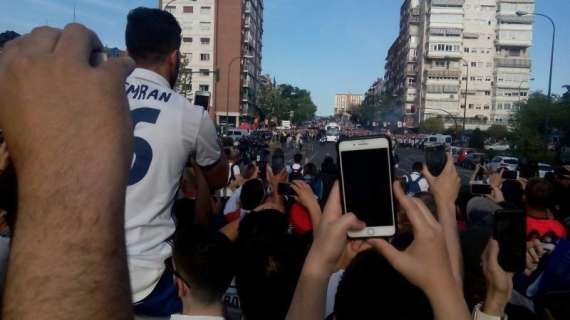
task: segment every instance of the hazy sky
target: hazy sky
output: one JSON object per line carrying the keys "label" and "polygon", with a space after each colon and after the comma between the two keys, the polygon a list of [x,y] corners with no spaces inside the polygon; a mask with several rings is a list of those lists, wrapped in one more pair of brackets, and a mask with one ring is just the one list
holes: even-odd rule
{"label": "hazy sky", "polygon": [[[317,114],[324,115],[332,113],[334,106],[334,94],[342,92],[364,93],[376,78],[383,76],[386,53],[398,33],[400,0],[265,0],[263,47],[263,72],[275,76],[279,83],[285,82],[310,90],[319,109]],[[124,30],[127,11],[138,6],[158,7],[158,0],[20,0],[14,1],[0,0],[0,31],[13,30],[22,33],[30,31],[34,26],[47,24],[53,26],[61,27],[72,20],[74,1],[76,4],[76,20],[95,30],[106,45],[124,48]],[[536,0],[536,11],[550,15],[557,24],[557,43],[552,91],[559,94],[564,91],[561,86],[570,82],[570,0]],[[548,81],[548,68],[551,33],[550,22],[538,16],[535,23],[532,77],[536,78],[531,88],[546,90]]]}

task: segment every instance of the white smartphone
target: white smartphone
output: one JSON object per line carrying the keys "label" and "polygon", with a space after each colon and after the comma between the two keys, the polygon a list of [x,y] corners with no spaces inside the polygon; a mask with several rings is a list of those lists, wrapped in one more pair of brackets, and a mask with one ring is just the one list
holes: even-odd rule
{"label": "white smartphone", "polygon": [[341,195],[344,213],[352,212],[362,221],[366,223],[367,227],[360,231],[347,233],[350,238],[390,237],[396,234],[396,223],[392,184],[392,167],[390,142],[385,136],[365,139],[340,141],[338,147],[341,181]]}

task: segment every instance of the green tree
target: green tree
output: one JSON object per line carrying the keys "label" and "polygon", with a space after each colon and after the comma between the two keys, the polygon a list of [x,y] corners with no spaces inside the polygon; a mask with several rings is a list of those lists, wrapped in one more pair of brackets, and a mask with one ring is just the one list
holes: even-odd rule
{"label": "green tree", "polygon": [[471,135],[469,143],[469,147],[482,150],[483,148],[484,150],[484,139],[485,141],[484,133],[478,128],[476,128]]}
{"label": "green tree", "polygon": [[435,117],[433,118],[429,118],[423,121],[420,125],[419,130],[421,133],[425,133],[430,134],[440,133],[444,131],[444,123],[442,119],[440,118]]}
{"label": "green tree", "polygon": [[313,118],[317,110],[316,106],[313,102],[309,91],[287,84],[283,84],[276,86],[266,86],[261,89],[260,104],[260,108],[262,112],[270,117],[274,117],[280,120],[289,120],[291,112],[294,112],[293,123],[298,124]]}
{"label": "green tree", "polygon": [[188,68],[189,63],[189,59],[184,55],[181,56],[180,67],[178,77],[176,84],[176,91],[189,99],[194,99],[191,95],[192,89],[192,70]]}
{"label": "green tree", "polygon": [[496,141],[506,139],[508,134],[508,130],[506,126],[493,124],[485,132],[488,137]]}

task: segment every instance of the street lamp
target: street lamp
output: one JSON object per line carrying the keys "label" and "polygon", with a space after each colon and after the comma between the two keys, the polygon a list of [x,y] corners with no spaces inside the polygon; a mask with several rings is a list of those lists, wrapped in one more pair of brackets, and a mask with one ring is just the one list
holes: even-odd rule
{"label": "street lamp", "polygon": [[533,15],[545,17],[547,19],[551,22],[553,30],[552,35],[551,51],[550,64],[549,76],[548,91],[548,96],[549,102],[551,99],[551,90],[552,78],[553,64],[554,54],[555,42],[556,26],[553,20],[547,15],[540,13],[531,13],[524,11],[517,11],[516,14],[518,16]]}
{"label": "street lamp", "polygon": [[[232,59],[228,65],[227,83],[226,92],[226,124],[228,124],[229,120],[229,99],[230,83],[231,69],[234,63],[242,58],[242,56],[237,56]],[[253,59],[254,57],[250,55],[245,55],[244,54],[243,59]]]}
{"label": "street lamp", "polygon": [[534,81],[536,79],[534,78],[530,78],[528,81],[526,80],[521,81],[519,87],[518,92],[519,100],[519,105],[521,101],[521,91],[523,83],[527,83],[527,85],[530,81]]}
{"label": "street lamp", "polygon": [[163,9],[162,7],[161,9],[166,11],[166,8],[171,4],[176,1],[178,0],[172,0],[165,4]]}

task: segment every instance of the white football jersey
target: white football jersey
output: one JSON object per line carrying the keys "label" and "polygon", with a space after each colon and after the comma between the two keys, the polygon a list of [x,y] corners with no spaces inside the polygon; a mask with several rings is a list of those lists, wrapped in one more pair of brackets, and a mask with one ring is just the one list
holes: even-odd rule
{"label": "white football jersey", "polygon": [[131,283],[135,302],[147,296],[155,286],[164,270],[164,260],[171,256],[172,250],[167,241],[176,230],[172,215],[172,208],[178,191],[183,170],[189,159],[194,158],[199,166],[210,166],[220,159],[221,153],[214,124],[202,107],[193,105],[183,96],[173,91],[165,78],[150,70],[138,68],[126,79],[126,93],[129,101],[134,131],[134,152],[126,195],[126,241]]}

